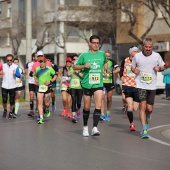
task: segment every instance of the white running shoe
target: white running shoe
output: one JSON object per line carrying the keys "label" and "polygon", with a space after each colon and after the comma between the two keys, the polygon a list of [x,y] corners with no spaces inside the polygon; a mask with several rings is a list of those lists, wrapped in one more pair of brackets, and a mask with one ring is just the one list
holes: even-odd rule
{"label": "white running shoe", "polygon": [[84,137],[88,137],[89,135],[88,126],[83,126],[83,135]]}
{"label": "white running shoe", "polygon": [[91,134],[93,136],[100,136],[100,132],[98,131],[97,127],[93,127]]}

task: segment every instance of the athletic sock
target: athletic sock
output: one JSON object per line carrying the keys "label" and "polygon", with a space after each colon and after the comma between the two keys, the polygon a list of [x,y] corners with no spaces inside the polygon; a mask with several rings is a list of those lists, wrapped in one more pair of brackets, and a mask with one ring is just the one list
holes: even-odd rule
{"label": "athletic sock", "polygon": [[133,111],[127,111],[127,115],[130,123],[134,122],[133,121]]}
{"label": "athletic sock", "polygon": [[14,113],[17,114],[19,109],[19,102],[16,102],[15,105],[15,109]]}
{"label": "athletic sock", "polygon": [[89,111],[85,111],[83,108],[83,118],[84,126],[87,126],[90,112],[90,109]]}
{"label": "athletic sock", "polygon": [[93,115],[93,127],[97,127],[98,123],[100,119],[101,111],[101,109],[95,109]]}
{"label": "athletic sock", "polygon": [[34,106],[34,100],[30,100],[30,110],[33,110]]}
{"label": "athletic sock", "polygon": [[110,111],[107,111],[106,114],[110,114]]}

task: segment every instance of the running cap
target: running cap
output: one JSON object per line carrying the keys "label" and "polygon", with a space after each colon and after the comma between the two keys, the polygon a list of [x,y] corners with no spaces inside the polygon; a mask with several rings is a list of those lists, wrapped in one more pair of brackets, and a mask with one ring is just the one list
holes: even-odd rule
{"label": "running cap", "polygon": [[134,50],[138,50],[138,48],[139,47],[133,46],[129,48],[129,54],[131,54]]}
{"label": "running cap", "polygon": [[71,64],[72,60],[69,56],[67,59],[66,57],[66,62],[70,62]]}
{"label": "running cap", "polygon": [[39,57],[39,61],[46,61],[46,59],[43,55],[43,57]]}
{"label": "running cap", "polygon": [[43,52],[42,51],[38,51],[37,54],[37,56],[43,56]]}

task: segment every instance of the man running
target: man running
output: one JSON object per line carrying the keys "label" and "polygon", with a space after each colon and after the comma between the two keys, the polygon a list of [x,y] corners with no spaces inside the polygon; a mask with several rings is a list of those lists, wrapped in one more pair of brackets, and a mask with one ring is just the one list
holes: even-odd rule
{"label": "man running", "polygon": [[46,59],[45,57],[41,57],[39,58],[40,66],[35,69],[35,71],[34,75],[37,80],[38,84],[37,98],[38,102],[38,110],[40,118],[38,122],[38,124],[40,124],[44,123],[43,112],[43,102],[44,100],[45,108],[45,113],[46,117],[49,117],[50,115],[49,106],[50,108],[50,98],[51,88],[48,86],[56,80],[57,76],[53,68],[46,66]]}
{"label": "man running", "polygon": [[104,76],[106,76],[106,74],[108,67],[106,57],[104,52],[100,51],[99,52],[100,37],[96,35],[92,35],[90,38],[89,43],[90,50],[80,55],[73,68],[75,70],[82,70],[83,75],[82,79],[81,84],[83,88],[84,95],[84,100],[83,119],[84,123],[83,130],[83,134],[84,138],[89,136],[88,123],[92,98],[92,95],[94,95],[95,109],[93,115],[93,128],[91,134],[91,135],[95,136],[99,136],[101,134],[100,133],[97,127],[98,123],[100,119],[103,90],[103,69],[104,71]]}
{"label": "man running", "polygon": [[142,52],[135,54],[135,55],[132,60],[132,68],[131,66],[132,71],[136,74],[136,82],[139,94],[140,108],[140,118],[142,126],[141,138],[148,138],[149,136],[147,131],[148,129],[148,122],[147,120],[151,113],[152,113],[156,90],[157,73],[158,71],[162,71],[166,68],[164,68],[164,63],[159,53],[154,52],[153,49],[153,42],[151,38],[147,38],[143,40]]}
{"label": "man running", "polygon": [[8,95],[9,93],[10,103],[10,111],[8,117],[8,119],[12,119],[13,118],[13,114],[15,99],[16,77],[20,78],[21,76],[19,69],[17,65],[13,63],[13,60],[14,58],[12,54],[8,54],[6,57],[6,59],[7,63],[3,64],[3,70],[1,71],[1,75],[3,75],[2,84],[2,99],[4,111],[3,114],[3,118],[6,118],[7,116],[7,105]]}
{"label": "man running", "polygon": [[36,92],[36,88],[35,81],[33,75],[32,77],[29,75],[32,69],[32,67],[37,60],[37,55],[38,54],[34,53],[32,55],[32,62],[28,62],[26,65],[25,70],[26,74],[26,78],[28,79],[29,86],[30,102],[30,111],[27,115],[31,117],[34,116],[34,95]]}

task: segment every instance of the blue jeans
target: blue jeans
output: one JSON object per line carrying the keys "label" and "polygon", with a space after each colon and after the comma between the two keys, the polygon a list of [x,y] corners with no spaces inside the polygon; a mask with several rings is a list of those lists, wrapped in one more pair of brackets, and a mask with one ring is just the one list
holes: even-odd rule
{"label": "blue jeans", "polygon": [[170,84],[166,84],[165,87],[166,97],[170,97]]}

